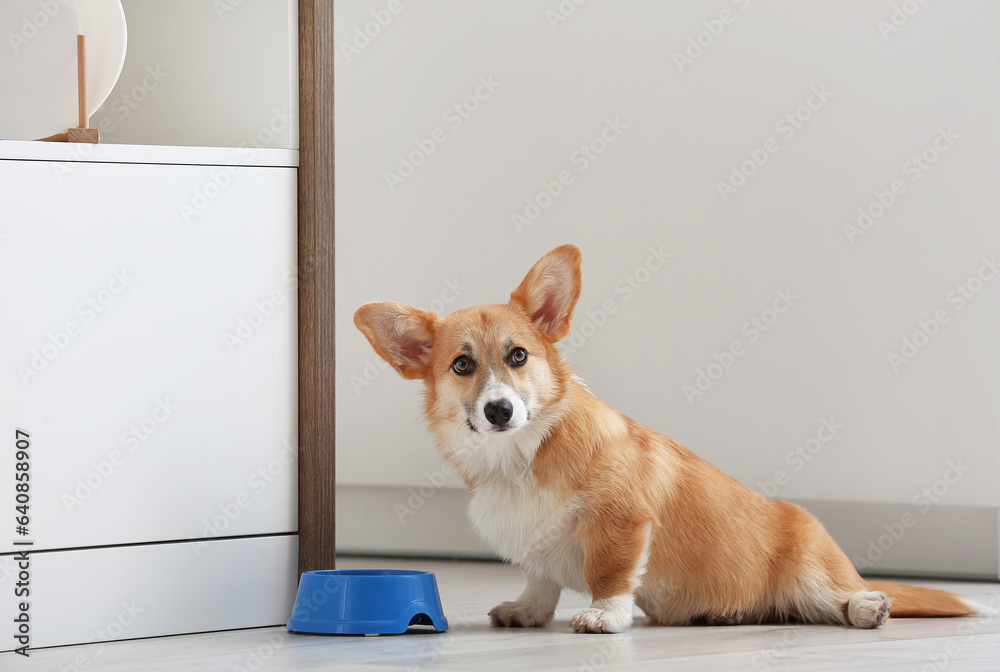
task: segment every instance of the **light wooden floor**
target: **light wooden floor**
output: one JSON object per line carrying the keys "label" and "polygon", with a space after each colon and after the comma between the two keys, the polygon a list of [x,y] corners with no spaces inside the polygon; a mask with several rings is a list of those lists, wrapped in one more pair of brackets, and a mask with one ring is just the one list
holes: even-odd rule
{"label": "light wooden floor", "polygon": [[[97,656],[98,645],[70,647],[34,651],[29,661],[13,654],[3,654],[0,670],[75,670],[74,660],[83,653],[88,669],[109,672],[165,670],[199,672],[221,671],[338,670],[435,670],[524,672],[528,670],[560,670],[586,672],[602,670],[832,670],[875,669],[881,671],[953,672],[959,670],[1000,671],[1000,618],[893,620],[874,632],[827,626],[644,627],[641,615],[632,630],[622,635],[581,635],[571,632],[567,621],[588,602],[584,597],[566,592],[552,626],[542,629],[492,629],[485,614],[494,604],[517,597],[524,585],[519,569],[492,563],[343,558],[339,568],[408,568],[435,571],[451,629],[446,634],[413,629],[406,635],[372,637],[291,635],[281,627],[110,643]],[[1000,606],[1000,583],[912,582],[954,590],[996,607]]]}

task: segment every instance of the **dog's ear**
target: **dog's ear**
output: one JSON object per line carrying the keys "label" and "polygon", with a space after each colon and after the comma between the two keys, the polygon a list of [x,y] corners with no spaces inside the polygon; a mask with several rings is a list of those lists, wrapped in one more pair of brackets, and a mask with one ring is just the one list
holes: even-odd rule
{"label": "dog's ear", "polygon": [[521,307],[541,332],[554,342],[565,336],[570,331],[572,314],[580,294],[582,281],[581,264],[582,256],[579,249],[572,245],[563,245],[549,252],[535,264],[515,291],[511,295],[511,302]]}
{"label": "dog's ear", "polygon": [[377,353],[406,379],[421,379],[426,376],[429,364],[429,357],[433,341],[433,333],[437,315],[394,302],[377,302],[363,305],[356,312],[354,318],[355,325],[362,331]]}

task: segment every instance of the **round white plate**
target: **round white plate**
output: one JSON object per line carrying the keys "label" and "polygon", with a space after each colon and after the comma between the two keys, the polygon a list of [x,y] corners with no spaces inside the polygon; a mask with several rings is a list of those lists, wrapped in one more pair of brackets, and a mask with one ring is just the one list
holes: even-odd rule
{"label": "round white plate", "polygon": [[32,140],[47,137],[78,125],[76,36],[83,33],[87,38],[88,107],[91,115],[104,103],[118,80],[126,56],[127,35],[125,18],[120,0],[0,0],[0,135],[0,139]]}

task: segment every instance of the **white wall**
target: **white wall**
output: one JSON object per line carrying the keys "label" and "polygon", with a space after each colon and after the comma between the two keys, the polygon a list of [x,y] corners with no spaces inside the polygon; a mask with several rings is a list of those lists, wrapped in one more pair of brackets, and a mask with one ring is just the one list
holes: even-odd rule
{"label": "white wall", "polygon": [[126,60],[119,81],[102,108],[91,118],[91,126],[101,129],[103,143],[208,146],[298,148],[298,122],[297,1],[288,0],[123,0],[129,36]]}
{"label": "white wall", "polygon": [[[572,241],[584,250],[584,288],[567,352],[595,393],[641,422],[665,431],[747,485],[819,509],[849,553],[862,553],[906,512],[919,521],[877,559],[877,570],[996,576],[1000,469],[999,280],[996,276],[1000,97],[995,74],[1000,7],[986,1],[923,4],[911,17],[891,2],[592,2],[555,21],[572,2],[410,3],[392,15],[383,1],[337,3],[337,410],[338,480],[343,504],[365,501],[367,525],[339,524],[341,549],[421,550],[471,549],[467,524],[415,514],[401,524],[392,509],[441,465],[420,418],[420,386],[376,367],[378,359],[350,320],[360,303],[388,299],[445,309],[504,300],[536,259],[555,245]],[[907,364],[893,366],[888,355],[936,315],[943,321]],[[744,352],[696,397],[684,392],[735,341]],[[743,325],[766,313],[782,291],[796,298],[765,333]],[[819,432],[825,417],[843,427],[805,460],[794,451]],[[954,561],[929,556],[941,527],[955,533]],[[658,270],[645,271],[652,248],[672,255]],[[401,158],[413,152],[420,165],[397,181]],[[744,164],[748,175],[734,190],[719,189]],[[861,207],[877,214],[866,230],[854,231]],[[407,540],[414,525],[432,540],[418,547]],[[559,194],[532,211],[546,183]],[[434,489],[436,501],[463,502],[457,494]],[[592,143],[599,156],[585,160],[580,148]],[[957,299],[960,284],[975,292],[972,300]],[[464,120],[452,108],[468,106]]]}

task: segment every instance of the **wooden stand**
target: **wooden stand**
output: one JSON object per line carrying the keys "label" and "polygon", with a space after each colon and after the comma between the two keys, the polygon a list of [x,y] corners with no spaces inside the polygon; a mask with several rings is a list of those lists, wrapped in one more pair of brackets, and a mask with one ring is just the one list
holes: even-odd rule
{"label": "wooden stand", "polygon": [[79,123],[78,127],[70,128],[66,131],[42,139],[43,141],[88,143],[99,143],[100,137],[99,130],[89,127],[88,101],[87,94],[86,55],[86,35],[77,35],[78,70],[78,103]]}

